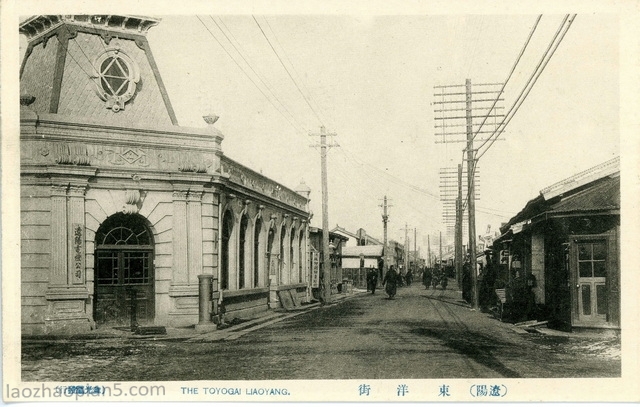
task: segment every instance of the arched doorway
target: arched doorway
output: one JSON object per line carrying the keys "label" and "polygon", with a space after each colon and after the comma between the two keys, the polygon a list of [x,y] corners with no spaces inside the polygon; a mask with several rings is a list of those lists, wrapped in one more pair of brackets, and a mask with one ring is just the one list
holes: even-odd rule
{"label": "arched doorway", "polygon": [[250,263],[246,261],[246,256],[249,251],[247,248],[247,240],[248,218],[245,214],[241,218],[239,234],[239,238],[238,271],[238,288],[241,289],[245,288],[245,277],[247,266]]}
{"label": "arched doorway", "polygon": [[220,288],[223,290],[229,290],[230,266],[230,260],[231,256],[230,249],[230,241],[233,228],[233,215],[230,211],[226,211],[224,215],[222,224],[221,245],[220,249],[221,261],[221,267]]}
{"label": "arched doorway", "polygon": [[152,235],[143,217],[135,214],[124,214],[120,213],[107,218],[98,229],[95,237],[94,320],[100,324],[129,324],[131,320],[131,299],[136,298],[135,308],[138,324],[152,323],[155,315],[155,300],[153,258],[153,242]]}
{"label": "arched doorway", "polygon": [[285,272],[286,261],[285,256],[287,253],[285,250],[285,245],[286,229],[284,223],[280,229],[280,236],[279,257],[280,255],[279,262],[278,272],[279,276],[279,282],[282,284],[288,284],[289,282],[287,278],[285,281],[285,276],[288,276],[288,273]]}
{"label": "arched doorway", "polygon": [[258,218],[256,221],[254,229],[254,234],[253,269],[253,287],[257,287],[261,286],[259,278],[261,270],[260,269],[260,240],[262,228],[262,220]]}
{"label": "arched doorway", "polygon": [[304,236],[302,228],[299,232],[298,256],[298,272],[299,270],[298,278],[298,282],[303,282],[304,280],[303,272],[304,256],[303,251],[304,247],[304,243],[303,238]]}

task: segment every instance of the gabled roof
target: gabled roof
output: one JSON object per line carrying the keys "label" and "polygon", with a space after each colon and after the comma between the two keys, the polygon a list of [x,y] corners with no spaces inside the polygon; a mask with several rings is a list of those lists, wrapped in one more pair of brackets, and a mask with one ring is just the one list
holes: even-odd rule
{"label": "gabled roof", "polygon": [[332,231],[330,232],[339,233],[352,237],[358,241],[361,239],[365,239],[367,241],[367,245],[381,245],[384,243],[379,240],[366,233],[366,231],[361,228],[355,233],[350,232],[336,224],[336,227],[330,230]]}
{"label": "gabled roof", "polygon": [[576,174],[541,190],[540,194],[547,200],[573,190],[603,177],[619,173],[620,169],[620,157],[615,157],[615,158]]}
{"label": "gabled roof", "polygon": [[358,257],[362,254],[366,257],[377,257],[382,256],[383,250],[383,245],[365,245],[367,246],[362,246],[346,247],[342,249],[342,257]]}
{"label": "gabled roof", "polygon": [[607,211],[619,211],[620,207],[620,178],[618,173],[618,176],[607,177],[594,184],[593,186],[567,197],[552,205],[547,212],[553,214],[580,212]]}
{"label": "gabled roof", "polygon": [[[619,170],[612,173],[612,168],[619,168],[619,159],[615,159],[578,174],[577,178],[572,177],[542,190],[539,196],[529,201],[522,210],[507,223],[500,228],[502,235],[499,239],[504,239],[509,231],[518,233],[540,215],[557,216],[580,213],[589,214],[619,214],[620,204],[620,175]],[[569,185],[575,186],[571,189]]]}
{"label": "gabled roof", "polygon": [[350,232],[343,228],[336,225],[336,227],[330,230],[330,232],[339,233],[352,237],[356,239],[359,237],[355,234],[351,232]]}

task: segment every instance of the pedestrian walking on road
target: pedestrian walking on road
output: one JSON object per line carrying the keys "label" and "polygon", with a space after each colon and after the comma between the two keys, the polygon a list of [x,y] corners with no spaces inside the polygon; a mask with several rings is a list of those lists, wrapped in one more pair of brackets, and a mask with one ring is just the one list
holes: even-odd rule
{"label": "pedestrian walking on road", "polygon": [[429,289],[430,285],[431,287],[432,277],[432,273],[431,268],[425,268],[422,278],[423,285],[425,285],[425,289]]}
{"label": "pedestrian walking on road", "polygon": [[396,271],[394,266],[392,264],[387,272],[384,278],[382,283],[385,287],[385,290],[389,297],[387,298],[393,299],[396,294],[397,283],[399,274]]}
{"label": "pedestrian walking on road", "polygon": [[367,275],[367,284],[370,289],[372,295],[376,294],[375,293],[376,288],[378,279],[378,271],[371,267],[368,272]]}

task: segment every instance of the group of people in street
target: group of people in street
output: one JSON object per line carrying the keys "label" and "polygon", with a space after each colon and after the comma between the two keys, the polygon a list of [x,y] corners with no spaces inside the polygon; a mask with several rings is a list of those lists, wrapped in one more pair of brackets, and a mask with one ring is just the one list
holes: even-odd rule
{"label": "group of people in street", "polygon": [[[405,285],[410,286],[413,280],[413,272],[410,270],[405,274],[398,272],[395,266],[391,265],[382,279],[382,284],[385,288],[385,291],[389,297],[389,299],[393,299],[397,292],[397,288]],[[378,269],[371,267],[367,272],[366,276],[367,284],[367,291],[374,295],[377,287],[379,273]]]}
{"label": "group of people in street", "polygon": [[448,285],[448,277],[444,268],[437,267],[433,268],[427,268],[429,267],[423,269],[422,276],[422,283],[425,287],[425,289],[429,289],[431,286],[435,289],[440,285],[442,289],[446,289]]}

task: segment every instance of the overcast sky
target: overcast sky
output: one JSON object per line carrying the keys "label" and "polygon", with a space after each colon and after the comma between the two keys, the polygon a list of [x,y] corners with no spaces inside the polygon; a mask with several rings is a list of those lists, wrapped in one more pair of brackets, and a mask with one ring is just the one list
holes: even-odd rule
{"label": "overcast sky", "polygon": [[[435,85],[463,84],[467,77],[474,83],[504,82],[536,20],[536,15],[508,16],[260,16],[247,16],[165,17],[148,35],[181,123],[202,126],[201,116],[209,111],[221,115],[218,125],[226,137],[222,147],[225,154],[293,188],[303,179],[312,189],[313,224],[321,226],[320,152],[308,146],[318,141],[307,136],[306,131],[318,132],[321,123],[338,136],[333,140],[341,146],[329,151],[330,228],[338,224],[352,230],[362,227],[374,235],[382,237],[381,200],[385,194],[391,199],[389,236],[402,241],[405,222],[422,236],[444,230],[439,192],[439,169],[458,166],[462,156],[463,144],[436,144],[433,97]],[[618,20],[613,15],[579,15],[530,94],[505,131],[504,140],[496,142],[480,161],[480,188],[476,230],[481,234],[489,224],[495,230],[546,186],[619,155]],[[525,54],[506,88],[504,105],[508,110],[530,76],[564,16],[544,15]],[[272,105],[218,43],[218,40],[272,100]],[[295,84],[263,35],[262,28],[295,80]],[[277,101],[254,74],[254,69],[277,97]],[[237,45],[233,48],[220,29]]]}
{"label": "overcast sky", "polygon": [[[435,245],[439,230],[446,237],[439,194],[439,169],[447,167],[455,168],[462,158],[463,144],[436,144],[433,97],[437,85],[464,84],[466,77],[474,83],[504,83],[538,15],[505,15],[254,15],[241,15],[161,16],[162,22],[148,32],[150,43],[181,126],[205,126],[202,116],[211,112],[221,116],[216,125],[226,135],[222,147],[226,155],[293,189],[303,179],[311,189],[312,225],[321,227],[320,151],[309,146],[319,141],[306,133],[319,131],[321,123],[337,135],[332,141],[341,145],[329,151],[329,226],[339,225],[353,231],[360,227],[382,239],[381,202],[385,193],[390,200],[389,238],[404,241],[403,225],[418,229],[418,243],[425,251],[427,233]],[[620,148],[619,99],[619,21],[615,14],[579,14],[528,97],[506,129],[501,141],[496,142],[480,160],[480,200],[476,202],[478,235],[490,225],[494,231],[516,213],[544,187],[619,155]],[[527,81],[563,19],[563,14],[545,14],[504,93],[504,106],[509,109]]]}

